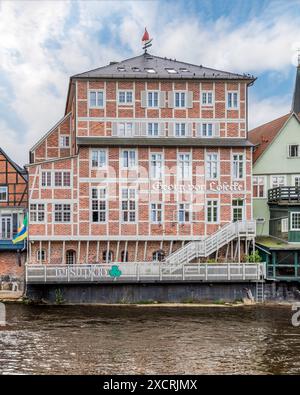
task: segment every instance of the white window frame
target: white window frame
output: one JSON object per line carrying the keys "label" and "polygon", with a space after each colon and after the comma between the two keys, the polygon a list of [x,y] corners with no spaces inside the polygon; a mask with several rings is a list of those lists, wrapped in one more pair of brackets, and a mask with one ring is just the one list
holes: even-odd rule
{"label": "white window frame", "polygon": [[[211,122],[205,122],[200,124],[201,137],[206,138],[211,138],[215,136],[215,123]],[[207,133],[209,124],[211,127],[211,133],[213,134],[209,135]],[[206,136],[204,133],[204,126],[206,126]]]}
{"label": "white window frame", "polygon": [[[238,198],[232,197],[231,202],[232,221],[233,223],[234,221],[234,208],[241,208],[242,210],[242,219],[237,221],[244,221],[245,219],[245,210],[246,208],[245,201],[246,203],[245,199]],[[234,206],[233,203],[234,200],[238,201],[242,201],[243,203],[243,205],[241,206]]]}
{"label": "white window frame", "polygon": [[[174,125],[174,134],[176,138],[183,138],[187,137],[187,123],[185,122],[176,122]],[[177,135],[177,128],[179,133]],[[181,133],[184,131],[184,134]]]}
{"label": "white window frame", "polygon": [[[149,215],[150,223],[153,224],[161,224],[163,221],[163,213],[164,215],[163,207],[163,203],[161,202],[150,202],[149,205]],[[155,213],[155,219],[153,219],[152,214],[154,211]],[[161,220],[158,219],[158,214],[160,213]],[[160,205],[160,208],[158,208],[158,205]],[[151,207],[154,206],[156,207]]]}
{"label": "white window frame", "polygon": [[[107,149],[103,148],[99,149],[91,149],[90,152],[90,159],[91,169],[103,169],[107,168],[108,162],[108,156]],[[104,152],[105,158],[105,162],[103,166],[99,166],[100,162],[100,152]],[[93,160],[94,162],[93,155],[94,152],[97,152],[97,161],[98,165],[97,166],[93,166]]]}
{"label": "white window frame", "polygon": [[[51,188],[53,184],[53,172],[50,170],[41,170],[40,179],[40,185],[42,189],[47,188]],[[43,173],[47,174],[45,179],[46,183],[47,184],[43,185]],[[48,176],[50,173],[50,184],[48,183],[49,181]]]}
{"label": "white window frame", "polygon": [[[150,152],[150,156],[149,160],[150,166],[150,178],[152,179],[159,180],[163,179],[164,159],[164,157],[163,152]],[[156,157],[157,155],[160,155],[161,157],[160,162]],[[160,163],[160,166],[153,166],[154,163]],[[156,169],[160,169],[160,173],[158,170],[154,171],[155,167]],[[153,156],[155,156],[155,157],[154,159]]]}
{"label": "white window frame", "polygon": [[[291,159],[295,159],[300,158],[300,145],[296,143],[294,144],[288,144],[288,158]],[[293,146],[297,146],[297,156],[291,156],[291,147]]]}
{"label": "white window frame", "polygon": [[[37,252],[37,262],[44,262],[44,264],[47,260],[47,253],[46,249],[38,249]],[[40,259],[40,255],[42,252],[42,256]],[[44,258],[43,260],[43,256],[44,254]]]}
{"label": "white window frame", "polygon": [[271,175],[270,178],[270,182],[271,188],[275,188],[279,186],[274,186],[274,178],[283,177],[284,179],[284,185],[281,186],[286,186],[287,178],[286,180],[286,175]]}
{"label": "white window frame", "polygon": [[[206,155],[205,159],[206,173],[206,179],[209,180],[218,180],[220,176],[220,164],[219,153],[217,152],[207,152]],[[208,165],[213,163],[216,163],[216,177],[213,177],[212,173],[213,173],[212,169],[213,168]],[[211,155],[216,155],[216,160],[210,160],[207,158]]]}
{"label": "white window frame", "polygon": [[[175,90],[174,93],[174,108],[177,109],[186,109],[187,107],[187,91],[177,90]],[[178,94],[180,95],[179,104],[181,105],[177,106],[176,103],[176,94]],[[184,105],[181,104],[182,100],[181,95],[184,94]]]}
{"label": "white window frame", "polygon": [[[226,93],[226,106],[227,110],[238,110],[239,108],[239,91],[237,90],[228,90]],[[235,106],[229,106],[229,97],[230,93],[232,95],[236,94],[237,96],[237,104],[236,108]],[[233,100],[232,103],[233,105]]]}
{"label": "white window frame", "polygon": [[[192,176],[192,156],[190,152],[178,152],[177,155],[177,178],[180,180],[190,180]],[[187,162],[185,158],[181,159],[180,157],[183,156],[188,156],[189,159],[188,164],[189,162],[188,169],[188,174],[186,174],[186,172],[184,168],[184,164]],[[180,165],[183,164],[183,167]]]}
{"label": "white window frame", "polygon": [[296,185],[296,181],[297,177],[299,179],[299,183],[298,187],[300,187],[300,174],[296,174],[292,175],[292,180],[293,186],[297,187],[296,186],[295,183]]}
{"label": "white window frame", "polygon": [[[138,156],[137,158],[138,153],[136,149],[122,149],[121,152],[121,168],[127,170],[137,169],[138,165]],[[130,165],[130,152],[134,152],[135,158],[135,163],[134,165]],[[128,162],[128,166],[124,166],[124,153],[127,152],[128,152],[128,159],[127,157]]]}
{"label": "white window frame", "polygon": [[[177,219],[179,224],[184,224],[193,222],[192,221],[192,210],[191,203],[187,202],[179,202],[177,206]],[[183,220],[180,219],[180,213],[183,212]],[[186,220],[186,214],[188,214],[188,220]],[[180,207],[183,206],[183,208]]]}
{"label": "white window frame", "polygon": [[[290,215],[290,230],[293,231],[300,231],[300,211],[294,211],[296,212],[291,212]],[[293,228],[293,217],[294,215],[298,215],[299,217],[299,227],[295,228]]]}
{"label": "white window frame", "polygon": [[288,233],[289,229],[288,221],[288,217],[286,218],[282,218],[281,221],[281,233]]}
{"label": "white window frame", "polygon": [[[32,223],[36,223],[41,224],[46,222],[46,209],[47,205],[45,203],[35,202],[29,204],[29,222]],[[43,220],[38,219],[40,218],[39,215],[39,214],[42,213],[43,215]],[[32,219],[32,214],[34,213],[36,217],[35,219]],[[36,206],[37,207],[33,209],[32,206]],[[42,208],[38,206],[43,206],[43,208]]]}
{"label": "white window frame", "polygon": [[[70,148],[70,135],[62,134],[59,137],[59,144],[60,148]],[[62,144],[63,141],[64,143],[65,139],[68,139],[68,145],[66,145]]]}
{"label": "white window frame", "polygon": [[[118,122],[117,125],[117,130],[118,136],[123,137],[132,137],[134,134],[134,123],[132,122]],[[121,126],[124,127],[124,134],[121,134],[121,130],[120,132]],[[129,129],[129,125],[131,125],[130,127]],[[130,133],[129,131],[130,129]]]}
{"label": "white window frame", "polygon": [[[71,172],[70,170],[54,170],[53,173],[53,187],[56,189],[63,189],[70,188],[72,187],[72,183]],[[56,182],[56,175],[57,173],[61,173],[61,185],[57,185]],[[65,185],[65,174],[68,174],[69,176],[70,181],[69,185]]]}
{"label": "white window frame", "polygon": [[[205,214],[206,224],[218,224],[220,221],[220,203],[219,199],[217,199],[211,198],[213,199],[208,198],[206,201],[206,207]],[[214,212],[213,214],[214,208],[216,208],[217,212],[217,218],[215,222],[214,218]],[[208,220],[209,216],[208,213],[210,207],[212,211],[211,214],[211,221]],[[217,203],[218,204],[209,206],[209,202]]]}
{"label": "white window frame", "polygon": [[[257,175],[253,175],[252,178],[252,193],[253,199],[265,199],[266,197],[267,184],[266,183],[266,176]],[[254,187],[256,184],[258,188],[257,189],[259,192],[259,186],[262,185],[263,185],[263,196],[254,196]],[[263,184],[260,184],[259,179],[263,179]],[[257,183],[254,182],[254,179],[257,179]]]}
{"label": "white window frame", "polygon": [[[88,108],[91,109],[103,109],[105,106],[105,91],[102,89],[89,89],[88,92]],[[95,92],[96,94],[96,105],[91,105],[90,93]],[[103,102],[102,106],[98,105],[97,106],[98,98],[98,94],[102,92]]]}
{"label": "white window frame", "polygon": [[[160,126],[159,122],[148,122],[147,125],[147,136],[150,137],[159,137],[160,130]],[[157,125],[157,134],[153,134],[154,130],[156,133],[154,126],[155,125]],[[150,132],[151,129],[151,134]]]}
{"label": "white window frame", "polygon": [[[109,214],[108,208],[108,204],[107,187],[91,186],[90,193],[90,222],[93,224],[106,224],[108,221],[108,212]],[[93,212],[95,211],[99,212],[98,213],[98,221],[94,221],[93,218]],[[93,211],[93,201],[94,201],[97,200],[98,205],[98,209]],[[100,221],[100,213],[104,213],[103,212],[105,213],[105,221]],[[100,201],[105,203],[105,210],[99,208]],[[93,198],[93,190],[97,190],[97,198]],[[104,198],[102,197],[101,196],[101,191],[104,191]]]}
{"label": "white window frame", "polygon": [[[136,188],[128,187],[123,187],[121,188],[120,189],[120,203],[121,223],[124,224],[136,224],[138,221],[138,207],[137,190]],[[130,221],[130,213],[132,212],[134,211],[135,215],[135,219],[134,221]],[[130,208],[130,201],[134,201],[135,202],[135,206],[134,210],[131,209]],[[124,202],[127,201],[127,210],[123,210],[123,202]],[[123,191],[127,190],[127,199],[123,198]],[[128,211],[128,220],[124,220],[124,213]],[[131,195],[131,191],[134,191],[134,199],[129,195]]]}
{"label": "white window frame", "polygon": [[[160,98],[160,91],[158,90],[147,90],[146,93],[147,97],[146,95],[147,108],[155,109],[159,108],[160,102],[159,104]],[[156,105],[152,103],[155,103],[154,97],[153,99],[154,94],[157,94],[157,103]],[[151,100],[149,100],[149,94],[151,94]]]}
{"label": "white window frame", "polygon": [[[214,94],[213,90],[202,90],[201,93],[201,105],[206,107],[207,106],[213,106],[214,104]],[[209,94],[211,94],[211,103],[208,103],[207,99]],[[204,100],[204,94],[206,98],[205,102]]]}
{"label": "white window frame", "polygon": [[[119,89],[117,93],[117,97],[118,105],[122,105],[131,106],[134,104],[134,91],[130,89]],[[123,93],[125,94],[125,100],[124,102],[120,101],[120,94]],[[131,96],[132,100],[130,101],[128,101],[127,93],[131,93]]]}
{"label": "white window frame", "polygon": [[[55,202],[53,205],[53,223],[56,224],[71,224],[73,222],[72,219],[72,205],[71,203],[67,203]],[[62,221],[58,221],[55,219],[55,215],[56,211],[55,208],[56,205],[63,205],[61,206],[69,205],[71,209],[66,212],[70,212],[70,221],[64,221],[63,219],[64,215],[63,217],[64,210],[60,211],[62,212]]]}
{"label": "white window frame", "polygon": [[[232,176],[233,180],[244,180],[245,178],[245,157],[244,153],[239,152],[235,152],[233,153],[232,154]],[[239,171],[242,169],[242,177],[240,177]],[[235,174],[235,163],[237,163],[236,168],[237,174]],[[238,156],[237,160],[234,159],[235,156]],[[242,159],[240,159],[240,156],[242,156]],[[242,165],[242,166],[240,169],[240,165]]]}
{"label": "white window frame", "polygon": [[5,194],[6,198],[4,199],[0,199],[0,202],[8,202],[8,186],[4,185],[0,185],[0,191],[1,189],[4,190],[0,193]]}

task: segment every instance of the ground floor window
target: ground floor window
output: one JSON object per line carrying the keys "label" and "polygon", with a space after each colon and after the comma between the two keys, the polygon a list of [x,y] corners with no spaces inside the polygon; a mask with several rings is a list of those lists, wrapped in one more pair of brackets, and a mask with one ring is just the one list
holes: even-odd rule
{"label": "ground floor window", "polygon": [[162,250],[157,250],[159,251],[155,251],[153,254],[153,260],[156,261],[163,261],[165,257],[165,252]]}
{"label": "ground floor window", "polygon": [[45,262],[46,260],[46,252],[43,248],[42,250],[38,250],[37,253],[37,261],[40,262]]}
{"label": "ground floor window", "polygon": [[300,230],[300,212],[291,212],[291,230]]}
{"label": "ground floor window", "polygon": [[121,254],[121,262],[128,262],[128,251],[122,251]]}
{"label": "ground floor window", "polygon": [[66,264],[75,264],[76,258],[76,252],[73,250],[67,250],[66,253]]}
{"label": "ground floor window", "polygon": [[113,261],[113,253],[114,252],[105,250],[104,252],[103,250],[103,255],[102,257],[104,262],[105,262],[109,263]]}

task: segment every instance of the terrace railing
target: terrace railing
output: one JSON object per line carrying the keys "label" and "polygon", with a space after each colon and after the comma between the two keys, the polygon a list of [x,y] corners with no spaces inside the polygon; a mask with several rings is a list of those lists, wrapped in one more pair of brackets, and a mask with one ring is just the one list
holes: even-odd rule
{"label": "terrace railing", "polygon": [[268,202],[271,203],[300,203],[300,187],[290,186],[282,186],[284,187],[279,187],[273,188],[268,190]]}

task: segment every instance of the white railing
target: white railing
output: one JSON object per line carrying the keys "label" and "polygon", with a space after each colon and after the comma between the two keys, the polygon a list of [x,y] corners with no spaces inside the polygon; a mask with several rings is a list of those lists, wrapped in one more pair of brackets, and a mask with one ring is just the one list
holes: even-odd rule
{"label": "white railing", "polygon": [[173,265],[167,265],[155,262],[143,262],[141,263],[123,263],[103,264],[53,265],[26,264],[26,280],[28,284],[59,283],[79,283],[132,282],[187,281],[208,281],[212,282],[225,281],[256,281],[265,278],[265,265],[261,263],[257,264],[253,263],[229,263],[209,264],[205,263],[195,264]]}
{"label": "white railing", "polygon": [[239,237],[254,237],[256,232],[256,226],[255,221],[237,221],[239,222],[230,223],[224,226],[216,232],[205,239],[200,241],[192,241],[168,256],[165,260],[165,264],[180,264],[187,263],[196,258],[203,257],[207,257],[231,241]]}

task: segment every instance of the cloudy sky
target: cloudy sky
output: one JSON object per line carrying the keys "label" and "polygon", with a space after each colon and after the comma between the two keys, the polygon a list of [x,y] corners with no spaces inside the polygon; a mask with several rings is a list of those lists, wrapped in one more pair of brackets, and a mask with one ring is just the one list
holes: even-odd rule
{"label": "cloudy sky", "polygon": [[27,163],[27,150],[63,116],[69,77],[74,74],[104,65],[110,62],[141,54],[141,38],[145,25],[154,39],[151,53],[233,72],[244,72],[254,74],[258,79],[249,92],[249,123],[253,127],[290,111],[297,60],[297,50],[300,46],[300,0],[208,0],[88,1],[58,1],[0,0],[0,145],[20,165]]}

